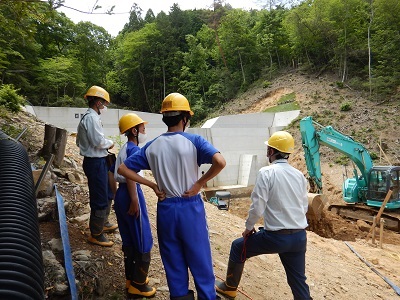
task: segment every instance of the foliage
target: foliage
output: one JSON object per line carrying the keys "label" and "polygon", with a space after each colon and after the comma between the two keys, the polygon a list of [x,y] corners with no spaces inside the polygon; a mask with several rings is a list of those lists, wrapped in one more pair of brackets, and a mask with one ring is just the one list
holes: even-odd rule
{"label": "foliage", "polygon": [[4,133],[10,137],[14,138],[18,136],[18,134],[22,131],[19,128],[11,124],[2,124],[0,128],[0,130],[4,132]]}
{"label": "foliage", "polygon": [[342,103],[340,107],[340,111],[347,111],[351,110],[351,103],[349,102],[346,102]]}
{"label": "foliage", "polygon": [[18,94],[18,90],[16,90],[12,84],[5,84],[1,86],[0,87],[0,106],[2,106],[13,112],[17,112],[21,110],[21,106],[23,105],[25,101],[23,97],[22,96]]}
{"label": "foliage", "polygon": [[[174,4],[168,12],[160,12],[156,16],[150,8],[143,17],[143,11],[137,4],[133,4],[129,20],[117,37],[113,38],[101,27],[89,22],[74,23],[50,5],[54,2],[1,0],[0,5],[0,84],[12,84],[35,105],[81,105],[82,94],[92,85],[103,86],[110,92],[113,104],[141,111],[158,112],[162,100],[169,92],[180,92],[186,95],[196,110],[193,122],[199,121],[218,108],[227,105],[231,99],[244,92],[255,82],[263,82],[264,88],[269,88],[271,79],[282,71],[297,70],[321,74],[326,71],[334,71],[337,75],[336,84],[338,88],[351,87],[370,91],[373,98],[377,99],[393,97],[400,82],[400,36],[397,31],[400,26],[400,7],[397,0],[301,0],[294,6],[274,5],[268,9],[252,10],[235,9],[221,1],[216,1],[212,10],[181,10],[178,4]],[[352,107],[344,103],[340,110],[345,111]],[[316,100],[320,95],[312,95]]]}
{"label": "foliage", "polygon": [[57,57],[40,60],[40,70],[43,74],[40,79],[40,83],[39,87],[43,96],[47,99],[47,105],[56,107],[60,97],[68,97],[69,94],[73,95],[76,90],[82,91],[83,89],[82,83],[83,77],[79,62],[73,57],[68,58],[63,56],[59,56]]}
{"label": "foliage", "polygon": [[344,155],[340,155],[339,157],[335,158],[334,162],[337,164],[341,165],[346,166],[350,163],[350,159],[348,157]]}
{"label": "foliage", "polygon": [[379,156],[374,152],[370,152],[370,156],[372,160],[375,160],[379,158]]}
{"label": "foliage", "polygon": [[265,88],[269,88],[270,87],[272,83],[269,81],[265,81],[262,83],[262,87]]}

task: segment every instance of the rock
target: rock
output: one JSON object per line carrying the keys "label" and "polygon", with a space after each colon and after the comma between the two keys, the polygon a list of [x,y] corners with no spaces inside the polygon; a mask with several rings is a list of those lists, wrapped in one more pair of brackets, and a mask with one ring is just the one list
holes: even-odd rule
{"label": "rock", "polygon": [[72,159],[70,159],[66,157],[63,158],[62,166],[64,167],[76,169],[77,167],[77,166],[76,162]]}
{"label": "rock", "polygon": [[157,291],[162,292],[169,292],[169,288],[166,286],[159,286],[161,287],[157,287]]}
{"label": "rock", "polygon": [[73,218],[72,217],[69,221],[72,223],[83,223],[88,221],[90,217],[90,213],[86,213],[86,214]]}
{"label": "rock", "polygon": [[57,283],[55,286],[54,293],[54,295],[59,295],[57,296],[66,295],[69,293],[69,286],[65,284],[61,283]]}
{"label": "rock", "polygon": [[371,226],[369,224],[362,220],[357,220],[357,225],[358,229],[364,232],[369,232],[371,228]]}
{"label": "rock", "polygon": [[91,255],[91,251],[89,250],[80,250],[73,252],[72,255],[75,256],[83,255],[89,257],[90,259]]}
{"label": "rock", "polygon": [[63,170],[56,168],[53,169],[54,174],[55,174],[59,177],[65,178],[66,176],[66,172]]}
{"label": "rock", "polygon": [[159,282],[161,282],[159,278],[151,278],[149,279],[149,283],[152,287],[152,285],[157,285],[161,283]]}
{"label": "rock", "polygon": [[[42,181],[38,189],[38,196],[41,197],[47,197],[51,195],[53,191],[54,181],[51,177],[52,177],[50,172],[47,172]],[[35,186],[40,177],[42,170],[43,169],[40,169],[36,170],[32,170],[32,173],[34,181]]]}
{"label": "rock", "polygon": [[371,263],[375,265],[379,265],[379,259],[375,258],[374,258],[372,260],[371,258]]}
{"label": "rock", "polygon": [[63,246],[62,241],[63,240],[54,238],[52,239],[51,239],[48,243],[53,251],[62,252],[63,250]]}
{"label": "rock", "polygon": [[66,176],[69,181],[73,183],[79,182],[78,181],[78,179],[76,179],[75,174],[71,173],[67,173]]}
{"label": "rock", "polygon": [[53,280],[57,282],[58,283],[62,283],[66,281],[66,277],[64,268],[63,267],[57,260],[55,256],[52,251],[48,250],[42,252],[43,258],[43,264],[47,275],[53,282]]}
{"label": "rock", "polygon": [[99,296],[103,296],[105,292],[105,287],[104,283],[100,278],[96,278],[95,281],[96,281],[95,288],[95,294]]}
{"label": "rock", "polygon": [[44,198],[38,198],[37,200],[38,216],[39,222],[46,221],[55,220],[57,215],[56,210],[56,198],[54,197],[46,197]]}
{"label": "rock", "polygon": [[78,183],[82,183],[84,180],[83,176],[80,172],[76,171],[74,173],[75,178],[77,179]]}

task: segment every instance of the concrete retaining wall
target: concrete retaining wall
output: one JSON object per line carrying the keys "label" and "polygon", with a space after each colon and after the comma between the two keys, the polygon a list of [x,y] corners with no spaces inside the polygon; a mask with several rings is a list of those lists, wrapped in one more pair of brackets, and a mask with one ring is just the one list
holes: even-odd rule
{"label": "concrete retaining wall", "polygon": [[[213,144],[223,155],[227,162],[226,168],[217,176],[206,184],[208,188],[228,186],[249,186],[255,183],[257,171],[263,166],[267,164],[265,141],[276,131],[284,129],[291,121],[298,117],[300,111],[290,111],[278,113],[260,113],[222,116],[209,120],[200,128],[188,128],[187,132],[199,134]],[[166,127],[162,120],[161,114],[157,114],[117,109],[109,109],[102,116],[103,127],[106,136],[125,144],[126,138],[119,135],[118,121],[121,116],[129,112],[133,112],[137,114],[144,120],[149,122],[146,126],[148,138],[150,140],[165,132]],[[87,109],[83,108],[35,107],[30,106],[26,109],[39,119],[60,128],[64,128],[71,132],[75,132],[81,117]],[[210,165],[202,165],[201,172],[207,171]]]}

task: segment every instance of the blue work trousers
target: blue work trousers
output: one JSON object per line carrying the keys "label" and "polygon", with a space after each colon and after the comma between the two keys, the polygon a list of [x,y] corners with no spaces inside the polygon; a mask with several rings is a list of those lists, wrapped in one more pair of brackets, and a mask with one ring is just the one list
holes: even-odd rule
{"label": "blue work trousers", "polygon": [[108,169],[106,159],[105,157],[101,158],[96,158],[84,157],[83,162],[83,169],[88,181],[90,204],[91,210],[96,211],[101,210],[105,210],[108,206]]}
{"label": "blue work trousers", "polygon": [[120,183],[114,201],[114,208],[116,215],[123,246],[128,247],[134,247],[139,253],[147,253],[151,251],[153,245],[153,241],[150,224],[148,216],[147,209],[143,192],[139,184],[137,184],[137,191],[139,202],[139,215],[138,217],[130,215],[128,213],[131,201],[126,183]]}
{"label": "blue work trousers", "polygon": [[230,258],[233,262],[240,263],[251,257],[266,254],[278,254],[286,272],[287,281],[292,291],[295,300],[310,300],[310,294],[309,287],[306,282],[305,269],[305,259],[307,239],[305,229],[292,234],[281,234],[262,229],[250,236],[246,240],[242,237],[233,241],[231,247]]}
{"label": "blue work trousers", "polygon": [[189,280],[188,270],[189,268],[194,279],[199,300],[216,300],[215,284],[208,228],[203,199],[198,195],[187,198],[175,197],[158,202],[157,209],[157,228],[159,245],[161,257],[164,265],[171,298],[184,296],[188,294]]}

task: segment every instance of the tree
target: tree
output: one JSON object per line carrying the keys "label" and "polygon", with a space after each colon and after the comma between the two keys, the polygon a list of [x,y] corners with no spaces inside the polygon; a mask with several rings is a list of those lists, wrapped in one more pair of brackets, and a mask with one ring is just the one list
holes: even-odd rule
{"label": "tree", "polygon": [[226,58],[227,66],[232,75],[232,82],[235,93],[238,87],[246,87],[251,82],[259,76],[262,66],[259,65],[260,57],[257,51],[256,42],[256,38],[253,33],[252,29],[255,24],[255,20],[250,13],[240,9],[229,10],[226,16],[221,19],[221,23],[218,32],[219,39]]}
{"label": "tree", "polygon": [[83,74],[83,80],[86,86],[86,88],[93,85],[102,85],[105,83],[106,75],[109,69],[108,52],[109,46],[110,48],[111,37],[105,29],[90,22],[80,22],[76,25],[74,41],[73,54],[80,63]]}
{"label": "tree", "polygon": [[[153,76],[153,72],[147,72],[151,67],[155,67],[153,54],[157,51],[156,41],[160,38],[161,34],[157,29],[156,23],[147,24],[140,30],[127,33],[120,42],[115,51],[115,56],[116,62],[115,66],[123,84],[127,89],[127,94],[121,96],[127,100],[129,105],[137,109],[144,111],[155,111],[156,105],[153,97],[149,96],[150,89],[156,87],[151,87],[149,77]],[[116,83],[117,79],[112,81]]]}
{"label": "tree", "polygon": [[400,24],[399,16],[400,12],[400,6],[397,0],[374,0],[372,8],[374,12],[374,20],[371,29],[371,67],[373,68],[371,85],[377,95],[389,95],[396,93],[395,88],[400,85],[400,36],[399,32]]}
{"label": "tree", "polygon": [[[35,9],[44,4],[5,0],[0,2],[0,82],[11,84],[20,89],[22,94],[32,90],[30,82],[35,75],[34,70],[37,63],[38,53],[40,46],[34,39],[36,28],[33,20],[38,17],[44,17]],[[38,16],[34,15],[37,11]]]}
{"label": "tree", "polygon": [[66,17],[64,13],[60,13],[55,10],[49,10],[46,18],[42,19],[39,18],[35,20],[37,25],[36,26],[37,30],[35,35],[35,39],[41,46],[39,54],[41,58],[49,58],[54,56],[63,55],[67,55],[74,40],[75,34],[75,25],[70,19]]}
{"label": "tree", "polygon": [[41,94],[45,103],[40,102],[40,104],[53,105],[58,104],[55,106],[68,106],[61,103],[63,102],[59,102],[60,97],[64,97],[68,95],[75,96],[75,92],[80,92],[84,89],[82,72],[80,64],[75,58],[60,56],[46,59],[40,61],[40,70],[42,73],[40,80]]}
{"label": "tree", "polygon": [[288,35],[283,25],[283,20],[287,11],[282,7],[278,6],[277,8],[270,11],[264,10],[257,13],[257,20],[253,30],[254,34],[257,38],[257,49],[263,62],[267,63],[269,60],[269,73],[271,78],[274,70],[290,65],[291,60],[290,49],[290,43]]}
{"label": "tree", "polygon": [[145,22],[141,16],[143,11],[136,3],[134,3],[131,8],[130,15],[128,23],[125,24],[123,30],[120,32],[123,34],[134,31],[140,30],[145,24]]}

